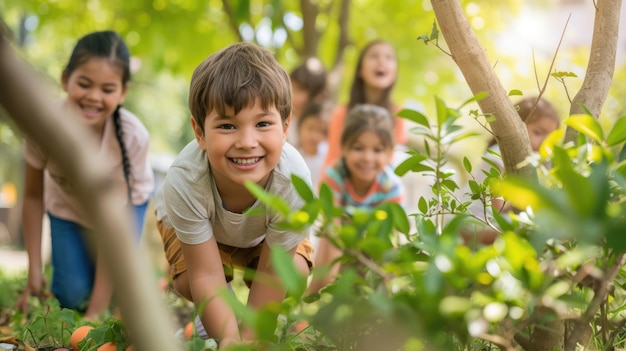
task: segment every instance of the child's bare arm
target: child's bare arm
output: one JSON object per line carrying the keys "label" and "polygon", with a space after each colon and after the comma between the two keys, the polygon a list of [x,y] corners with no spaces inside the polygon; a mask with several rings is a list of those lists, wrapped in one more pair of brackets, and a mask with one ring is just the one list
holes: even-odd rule
{"label": "child's bare arm", "polygon": [[109,305],[113,291],[113,288],[101,253],[99,254],[97,259],[95,279],[93,288],[88,307],[85,313],[85,318],[89,320],[95,320],[106,310]]}
{"label": "child's bare arm", "polygon": [[235,315],[224,299],[221,297],[221,293],[227,289],[227,285],[217,243],[214,236],[206,242],[195,245],[186,244],[181,242],[182,251],[185,258],[188,270],[188,276],[191,293],[196,308],[203,308],[200,317],[202,323],[210,337],[222,340],[240,340],[239,331]]}
{"label": "child's bare arm", "polygon": [[[248,300],[248,306],[258,309],[269,303],[274,302],[281,303],[285,297],[286,290],[279,278],[276,274],[271,264],[271,250],[267,243],[263,243],[256,274],[252,283]],[[242,331],[242,338],[245,340],[250,340],[255,338],[254,332],[244,328]],[[288,252],[292,258],[295,254],[296,248]]]}
{"label": "child's bare arm", "polygon": [[335,280],[340,270],[340,263],[332,263],[343,255],[343,251],[332,244],[330,240],[327,237],[323,236],[319,238],[318,251],[315,263],[315,267],[321,267],[328,266],[328,273],[322,277],[313,277],[307,290],[307,294],[312,294],[316,293],[321,289]]}
{"label": "child's bare arm", "polygon": [[41,296],[45,285],[43,273],[42,252],[42,220],[44,212],[44,202],[43,198],[44,186],[44,171],[35,169],[27,163],[25,167],[24,195],[22,216],[23,234],[25,247],[28,254],[28,280],[24,292],[18,301],[17,308],[23,312],[26,312],[28,308],[28,299],[31,294]]}

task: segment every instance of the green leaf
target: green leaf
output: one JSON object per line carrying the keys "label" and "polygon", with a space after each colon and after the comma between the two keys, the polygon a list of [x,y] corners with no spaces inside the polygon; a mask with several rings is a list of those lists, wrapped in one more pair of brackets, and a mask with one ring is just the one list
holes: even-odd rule
{"label": "green leaf", "polygon": [[415,172],[424,171],[432,171],[432,168],[427,166],[422,165],[421,162],[427,159],[425,155],[415,154],[405,160],[395,168],[395,172],[398,176],[402,176],[411,171]]}
{"label": "green leaf", "polygon": [[480,92],[478,93],[469,99],[463,102],[458,108],[459,110],[463,107],[472,102],[476,102],[481,100],[489,96],[489,93],[487,92]]}
{"label": "green leaf", "polygon": [[418,201],[418,208],[421,213],[426,214],[428,210],[428,205],[426,199],[422,196],[421,195]]}
{"label": "green leaf", "polygon": [[521,90],[514,89],[510,91],[509,90],[508,96],[522,96],[523,94]]}
{"label": "green leaf", "polygon": [[251,20],[249,19],[250,13],[250,0],[238,0],[234,6],[234,10],[233,14],[237,23],[243,23],[248,22]]}
{"label": "green leaf", "polygon": [[292,182],[298,193],[302,199],[306,202],[310,202],[315,200],[315,196],[309,185],[302,179],[294,174],[292,174],[291,177]]}
{"label": "green leaf", "polygon": [[354,226],[348,226],[350,225],[346,226],[342,226],[339,230],[338,236],[346,247],[356,247],[358,244],[359,239],[360,241],[360,236],[357,232]]}
{"label": "green leaf", "polygon": [[59,314],[60,319],[66,323],[67,323],[69,328],[72,329],[76,326],[76,323],[78,316],[76,311],[71,309],[66,308],[62,308]]}
{"label": "green leaf", "polygon": [[571,72],[555,72],[550,75],[556,78],[574,77],[578,77],[577,76],[575,73]]}
{"label": "green leaf", "polygon": [[450,179],[446,179],[441,182],[442,186],[451,191],[452,192],[459,188],[459,187],[455,181]]}
{"label": "green leaf", "polygon": [[469,180],[468,185],[473,194],[481,194],[483,191],[483,189],[478,182],[472,179],[473,180]]}
{"label": "green leaf", "polygon": [[257,318],[257,312],[250,307],[241,303],[235,294],[230,290],[225,287],[224,289],[219,292],[220,296],[225,300],[228,305],[233,311],[242,324],[251,327],[255,327],[255,322]]}
{"label": "green leaf", "polygon": [[607,230],[606,235],[607,245],[618,252],[626,252],[626,240],[624,240],[624,233],[626,230],[626,222],[623,218],[618,220],[610,226]]}
{"label": "green leaf", "polygon": [[545,290],[544,295],[549,296],[553,298],[557,298],[568,293],[570,291],[571,287],[571,283],[567,281],[557,281],[551,285]]}
{"label": "green leaf", "polygon": [[426,44],[429,40],[429,39],[428,35],[424,34],[423,34],[419,36],[418,35],[417,40],[423,40]]}
{"label": "green leaf", "polygon": [[414,122],[427,128],[428,129],[430,129],[430,125],[429,121],[427,117],[421,113],[417,111],[408,109],[403,109],[397,113],[397,116]]}
{"label": "green leaf", "polygon": [[564,149],[557,147],[554,150],[554,161],[557,166],[554,173],[562,183],[562,188],[566,193],[570,199],[569,203],[576,211],[578,215],[583,216],[589,215],[596,203],[595,192],[589,179],[578,173],[573,167],[569,158]]}
{"label": "green leaf", "polygon": [[442,274],[436,266],[434,262],[431,260],[428,265],[427,269],[424,276],[424,286],[425,290],[429,295],[433,295],[438,294],[442,290],[443,286],[443,278]]}
{"label": "green leaf", "polygon": [[449,110],[445,103],[441,98],[435,97],[436,104],[437,118],[437,122],[439,127],[443,126],[449,115]]}
{"label": "green leaf", "polygon": [[286,217],[291,211],[290,206],[280,197],[271,194],[267,192],[261,187],[257,184],[251,181],[246,180],[244,184],[249,191],[261,202],[267,206],[271,209],[277,212]]}
{"label": "green leaf", "polygon": [[625,159],[626,161],[626,144],[624,145],[623,145],[619,153],[617,161],[620,163],[622,163]]}
{"label": "green leaf", "polygon": [[615,124],[611,129],[607,137],[606,143],[610,146],[614,146],[626,140],[626,115],[617,120]]}
{"label": "green leaf", "polygon": [[463,167],[468,173],[472,173],[472,164],[466,156],[463,156]]}
{"label": "green leaf", "polygon": [[465,297],[453,296],[445,296],[439,304],[439,310],[444,316],[453,317],[461,317],[471,308],[472,304],[469,298]]}
{"label": "green leaf", "polygon": [[511,273],[526,284],[531,289],[538,289],[543,281],[544,275],[540,268],[537,258],[537,253],[533,247],[524,239],[513,232],[506,232],[500,235],[505,244],[503,255],[511,267]]}
{"label": "green leaf", "polygon": [[364,252],[367,256],[374,260],[380,260],[383,255],[387,250],[391,248],[391,244],[387,241],[375,237],[369,236],[362,239],[358,241],[358,248]]}
{"label": "green leaf", "polygon": [[274,247],[272,250],[271,259],[274,269],[287,289],[287,295],[299,299],[304,293],[306,289],[306,278],[299,272],[294,263],[294,258],[288,254],[285,250],[279,247]]}
{"label": "green leaf", "polygon": [[407,234],[410,230],[410,226],[407,215],[404,209],[400,204],[393,203],[389,204],[390,210],[392,217],[394,226],[399,232]]}
{"label": "green leaf", "polygon": [[579,132],[599,143],[603,142],[603,132],[601,127],[597,120],[590,115],[584,114],[579,114],[575,115],[572,115],[565,120],[563,123],[573,128]]}
{"label": "green leaf", "polygon": [[279,309],[272,305],[279,304],[276,302],[263,306],[258,312],[256,317],[255,330],[257,336],[259,340],[274,341],[276,328],[278,321],[278,315],[280,311],[272,311],[272,309]]}
{"label": "green leaf", "polygon": [[490,181],[491,188],[494,192],[506,198],[517,208],[523,209],[530,207],[534,210],[549,208],[553,210],[560,208],[562,204],[556,200],[551,192],[543,188],[537,184],[526,179],[522,179],[515,177],[511,177],[501,181]]}
{"label": "green leaf", "polygon": [[431,40],[437,40],[438,38],[439,31],[437,25],[436,21],[433,21],[433,25],[431,30],[430,39]]}

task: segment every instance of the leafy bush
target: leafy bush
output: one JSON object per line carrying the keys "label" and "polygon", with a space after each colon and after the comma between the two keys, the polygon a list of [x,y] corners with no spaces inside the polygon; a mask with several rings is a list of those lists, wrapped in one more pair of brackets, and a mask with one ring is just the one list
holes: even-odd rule
{"label": "leafy bush", "polygon": [[[581,133],[577,144],[561,145],[562,131],[557,131],[546,140],[539,153],[527,159],[538,171],[538,178],[524,179],[505,176],[493,168],[483,184],[470,184],[470,200],[464,202],[458,195],[460,184],[448,162],[447,151],[452,144],[472,136],[458,125],[461,108],[450,108],[436,98],[437,116],[430,119],[416,111],[404,110],[399,115],[416,123],[413,132],[423,136],[423,150],[411,150],[405,162],[398,166],[397,173],[418,172],[432,178],[432,196],[423,196],[418,202],[419,213],[407,215],[400,206],[384,205],[372,212],[355,216],[353,223],[335,227],[334,221],[343,211],[333,206],[331,192],[323,186],[318,197],[299,179],[293,180],[306,204],[299,212],[290,213],[280,199],[249,185],[266,204],[284,215],[286,225],[296,228],[322,220],[325,235],[345,252],[341,260],[345,268],[338,279],[318,294],[301,299],[305,284],[295,270],[290,259],[279,254],[275,258],[291,297],[284,303],[242,319],[257,327],[281,315],[287,316],[287,325],[303,318],[309,326],[300,334],[308,336],[304,345],[296,347],[290,334],[274,334],[271,327],[256,330],[277,349],[356,350],[457,350],[499,349],[551,350],[574,349],[578,344],[587,347],[613,347],[624,340],[624,270],[626,241],[620,238],[626,231],[624,195],[626,168],[626,118],[622,118],[606,133],[591,116],[571,116],[564,123]],[[472,247],[464,245],[458,232],[470,221],[480,222],[500,232],[494,244]],[[504,196],[520,210],[506,215],[477,216],[466,211],[473,200],[488,206],[493,196]],[[464,170],[470,172],[473,166],[465,159]],[[324,274],[319,267],[312,274]]]}

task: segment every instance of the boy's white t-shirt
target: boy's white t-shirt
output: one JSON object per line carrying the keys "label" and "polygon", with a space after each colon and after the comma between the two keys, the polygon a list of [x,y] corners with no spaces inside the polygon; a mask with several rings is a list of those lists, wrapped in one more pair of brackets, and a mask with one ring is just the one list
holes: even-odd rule
{"label": "boy's white t-shirt", "polygon": [[[200,244],[215,236],[218,243],[241,248],[253,247],[265,240],[271,246],[280,246],[287,250],[295,248],[304,238],[309,236],[309,228],[300,233],[280,228],[281,216],[273,211],[268,211],[265,205],[258,201],[244,213],[233,213],[223,208],[221,199],[216,187],[208,159],[205,153],[194,140],[183,149],[171,166],[156,196],[156,207],[157,219],[163,221],[164,225],[173,227],[180,241],[189,244]],[[278,165],[273,170],[265,190],[274,195],[280,196],[294,211],[302,207],[304,203],[292,183],[290,174],[295,174],[311,185],[311,176],[306,164],[297,150],[288,143],[285,142]],[[246,215],[250,211],[255,211],[255,215]]]}

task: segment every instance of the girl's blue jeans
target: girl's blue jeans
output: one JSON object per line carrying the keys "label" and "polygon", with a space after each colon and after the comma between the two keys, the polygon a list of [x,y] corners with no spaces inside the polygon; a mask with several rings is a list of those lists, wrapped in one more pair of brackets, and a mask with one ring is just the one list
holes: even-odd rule
{"label": "girl's blue jeans", "polygon": [[[88,248],[85,236],[83,234],[85,229],[77,223],[58,218],[48,213],[50,219],[51,239],[51,258],[53,271],[52,276],[51,291],[59,301],[62,308],[68,308],[84,312],[88,305],[95,278],[95,261]],[[133,206],[135,231],[135,237],[137,244],[141,238],[148,202]]]}

